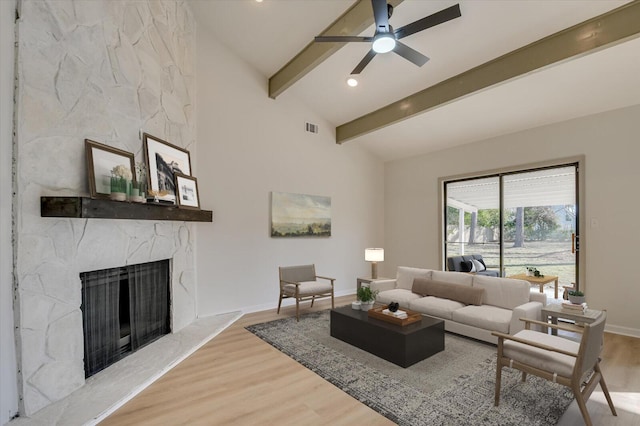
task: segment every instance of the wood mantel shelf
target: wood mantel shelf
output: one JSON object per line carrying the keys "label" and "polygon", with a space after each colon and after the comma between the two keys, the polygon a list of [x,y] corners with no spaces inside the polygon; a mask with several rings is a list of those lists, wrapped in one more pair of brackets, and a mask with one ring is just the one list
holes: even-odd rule
{"label": "wood mantel shelf", "polygon": [[203,210],[181,209],[175,206],[151,203],[142,203],[122,202],[104,199],[94,199],[86,197],[72,197],[42,196],[41,201],[41,217],[48,217],[115,219],[146,220],[173,221],[213,222],[213,211]]}

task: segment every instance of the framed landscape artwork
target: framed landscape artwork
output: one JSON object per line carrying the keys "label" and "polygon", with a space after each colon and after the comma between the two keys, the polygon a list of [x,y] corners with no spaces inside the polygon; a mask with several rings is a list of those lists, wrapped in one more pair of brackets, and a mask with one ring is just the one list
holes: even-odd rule
{"label": "framed landscape artwork", "polygon": [[321,196],[276,192],[272,192],[271,197],[271,237],[327,237],[331,236],[331,198],[326,196]]}
{"label": "framed landscape artwork", "polygon": [[147,165],[148,173],[149,195],[153,196],[160,200],[176,202],[175,173],[191,176],[191,168],[189,151],[169,143],[149,134],[143,133],[143,144]]}
{"label": "framed landscape artwork", "polygon": [[197,182],[196,178],[182,174],[176,173],[175,178],[176,195],[177,203],[180,208],[198,209],[200,208]]}
{"label": "framed landscape artwork", "polygon": [[135,181],[135,171],[134,154],[87,139],[85,139],[85,145],[90,194],[91,198],[106,199],[110,199],[111,187],[111,176],[113,170],[120,166],[119,170],[127,172],[131,180]]}

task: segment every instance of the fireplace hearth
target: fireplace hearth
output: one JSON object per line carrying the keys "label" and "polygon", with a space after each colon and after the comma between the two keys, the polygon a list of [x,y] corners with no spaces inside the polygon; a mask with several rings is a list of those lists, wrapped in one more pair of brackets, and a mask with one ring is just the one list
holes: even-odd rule
{"label": "fireplace hearth", "polygon": [[159,261],[80,273],[82,288],[82,303],[81,307],[83,321],[85,378],[89,377],[164,335],[170,333],[169,296],[169,260]]}

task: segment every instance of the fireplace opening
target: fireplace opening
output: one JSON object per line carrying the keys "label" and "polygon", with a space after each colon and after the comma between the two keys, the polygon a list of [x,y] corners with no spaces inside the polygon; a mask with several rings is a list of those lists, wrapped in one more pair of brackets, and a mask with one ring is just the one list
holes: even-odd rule
{"label": "fireplace opening", "polygon": [[82,289],[82,314],[83,320],[85,377],[89,377],[162,336],[170,332],[169,297],[169,259],[161,261],[81,273]]}

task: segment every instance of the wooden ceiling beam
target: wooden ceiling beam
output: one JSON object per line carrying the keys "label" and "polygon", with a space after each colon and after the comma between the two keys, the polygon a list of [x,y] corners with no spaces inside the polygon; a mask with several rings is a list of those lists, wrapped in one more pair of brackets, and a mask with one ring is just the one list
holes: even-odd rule
{"label": "wooden ceiling beam", "polygon": [[337,127],[335,141],[339,144],[436,108],[489,87],[506,82],[536,70],[582,55],[594,52],[640,36],[640,0],[635,0],[616,9],[539,40],[423,90]]}
{"label": "wooden ceiling beam", "polygon": [[[297,81],[316,67],[345,45],[345,43],[332,43],[328,42],[318,43],[312,41],[300,52],[269,79],[269,97],[274,99]],[[324,36],[343,35],[358,35],[368,27],[374,24],[373,12],[370,0],[360,0],[323,31],[320,35]],[[388,3],[395,7],[404,0],[389,0]]]}

